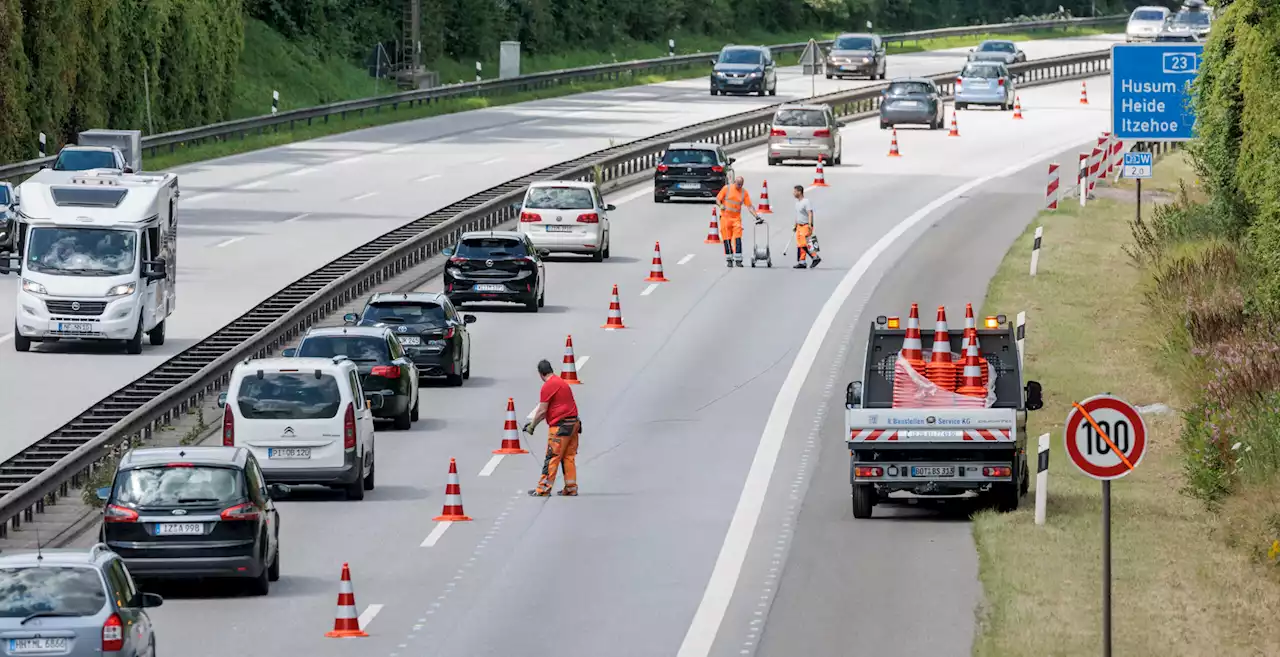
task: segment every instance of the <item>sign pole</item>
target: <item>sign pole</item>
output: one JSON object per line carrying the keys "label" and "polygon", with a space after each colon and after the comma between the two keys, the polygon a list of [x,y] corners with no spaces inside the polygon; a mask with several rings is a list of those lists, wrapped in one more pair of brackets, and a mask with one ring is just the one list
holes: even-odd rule
{"label": "sign pole", "polygon": [[1111,480],[1102,480],[1102,545],[1103,611],[1103,657],[1112,657],[1112,589],[1111,566]]}
{"label": "sign pole", "polygon": [[1139,223],[1141,220],[1141,198],[1142,178],[1136,178],[1136,218]]}

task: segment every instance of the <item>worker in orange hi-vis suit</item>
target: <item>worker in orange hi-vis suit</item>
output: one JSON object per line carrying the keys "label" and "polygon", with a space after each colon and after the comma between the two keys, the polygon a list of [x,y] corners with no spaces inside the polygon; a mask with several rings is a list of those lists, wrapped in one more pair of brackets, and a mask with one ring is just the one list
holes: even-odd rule
{"label": "worker in orange hi-vis suit", "polygon": [[727,267],[743,267],[741,213],[744,206],[748,209],[758,223],[762,223],[744,186],[744,178],[738,175],[732,184],[724,186],[717,196],[717,202],[720,212],[720,231],[725,253]]}
{"label": "worker in orange hi-vis suit", "polygon": [[563,467],[565,476],[563,487],[557,494],[563,496],[578,496],[576,461],[581,424],[571,387],[555,374],[551,364],[545,359],[538,363],[537,368],[543,383],[540,395],[540,403],[531,419],[524,427],[525,432],[532,436],[538,423],[545,419],[548,425],[548,443],[542,472],[536,488],[527,492],[530,496],[545,497],[550,495],[559,469]]}

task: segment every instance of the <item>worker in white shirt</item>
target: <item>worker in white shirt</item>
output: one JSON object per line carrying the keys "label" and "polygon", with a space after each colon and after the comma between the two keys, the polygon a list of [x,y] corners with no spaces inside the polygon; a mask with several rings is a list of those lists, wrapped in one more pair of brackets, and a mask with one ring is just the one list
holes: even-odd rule
{"label": "worker in white shirt", "polygon": [[806,268],[806,256],[813,258],[807,268],[815,267],[822,261],[816,252],[812,250],[809,238],[813,235],[814,213],[811,201],[805,197],[805,188],[801,185],[795,185],[793,195],[796,200],[796,214],[793,229],[796,241],[797,263],[794,268],[801,269]]}

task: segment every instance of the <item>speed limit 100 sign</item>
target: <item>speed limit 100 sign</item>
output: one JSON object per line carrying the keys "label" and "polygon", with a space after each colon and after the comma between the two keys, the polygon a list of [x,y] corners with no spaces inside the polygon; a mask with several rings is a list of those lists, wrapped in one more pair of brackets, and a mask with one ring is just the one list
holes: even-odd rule
{"label": "speed limit 100 sign", "polygon": [[1106,395],[1097,395],[1073,406],[1067,417],[1065,428],[1065,448],[1072,462],[1085,474],[1099,480],[1109,480],[1121,478],[1137,467],[1145,454],[1147,437],[1145,423],[1136,409],[1125,401]]}

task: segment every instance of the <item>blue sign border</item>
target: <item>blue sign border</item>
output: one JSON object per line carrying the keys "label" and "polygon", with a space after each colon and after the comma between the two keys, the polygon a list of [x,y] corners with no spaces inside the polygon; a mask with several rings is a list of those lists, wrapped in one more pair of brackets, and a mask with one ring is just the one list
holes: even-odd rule
{"label": "blue sign border", "polygon": [[[1121,96],[1118,92],[1119,79],[1116,75],[1116,48],[1156,48],[1173,52],[1180,52],[1194,51],[1198,57],[1203,58],[1204,48],[1204,42],[1193,43],[1167,42],[1165,43],[1113,43],[1111,47],[1111,106],[1110,129],[1116,139],[1127,141],[1160,142],[1185,142],[1194,139],[1194,122],[1192,128],[1192,135],[1188,137],[1173,137],[1153,138],[1122,133],[1118,128],[1117,121],[1118,117],[1117,110]],[[1198,77],[1198,64],[1196,77]]]}

